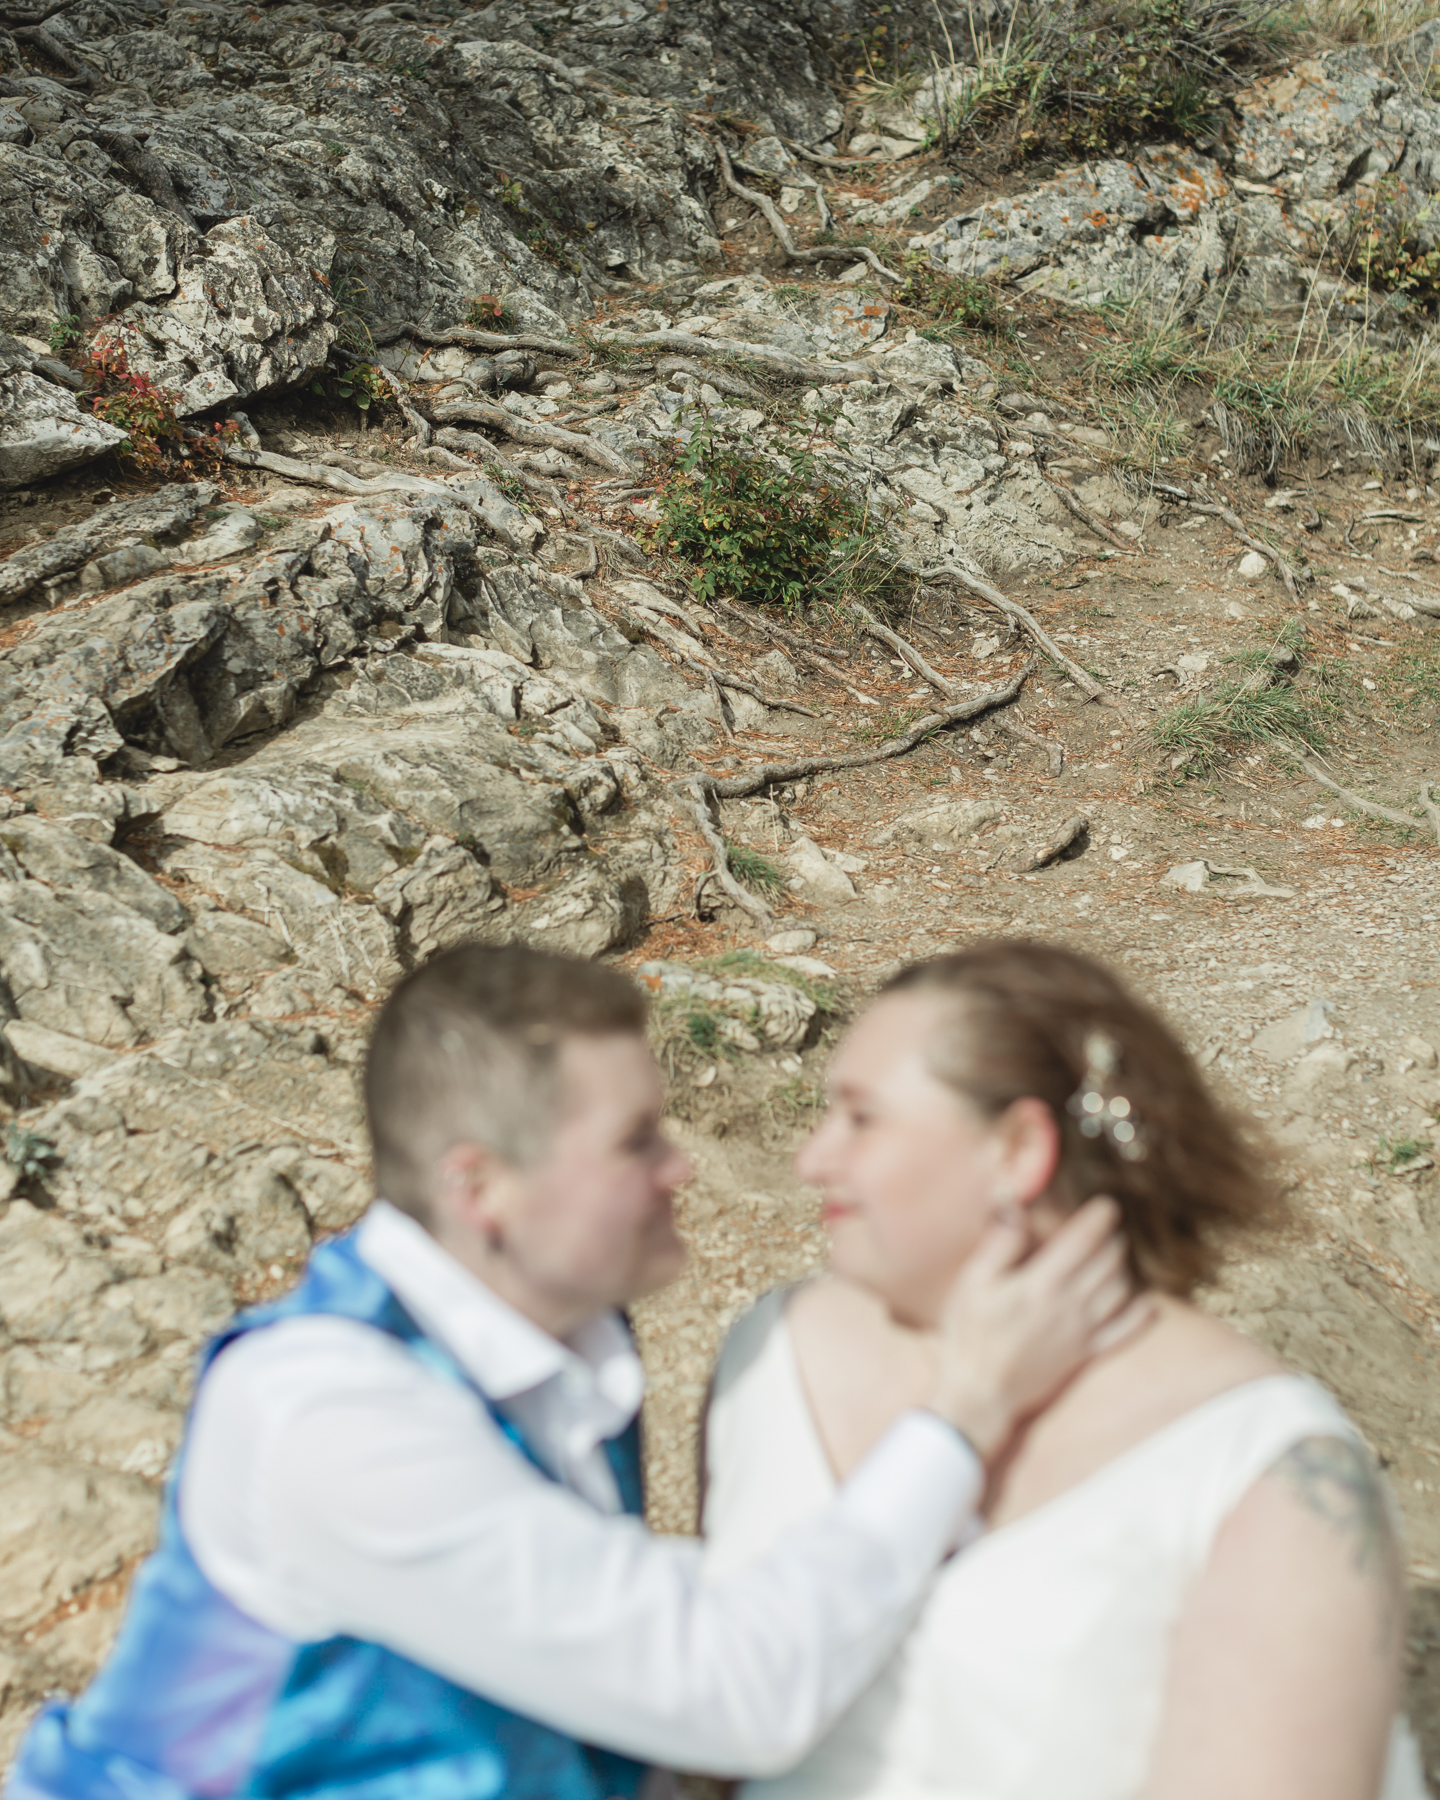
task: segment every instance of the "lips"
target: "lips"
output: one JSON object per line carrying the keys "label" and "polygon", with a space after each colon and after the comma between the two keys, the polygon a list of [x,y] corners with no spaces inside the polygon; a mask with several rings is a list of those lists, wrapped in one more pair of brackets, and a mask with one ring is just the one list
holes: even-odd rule
{"label": "lips", "polygon": [[854,1215],[858,1209],[853,1205],[834,1200],[827,1200],[822,1204],[821,1213],[822,1222],[828,1226]]}

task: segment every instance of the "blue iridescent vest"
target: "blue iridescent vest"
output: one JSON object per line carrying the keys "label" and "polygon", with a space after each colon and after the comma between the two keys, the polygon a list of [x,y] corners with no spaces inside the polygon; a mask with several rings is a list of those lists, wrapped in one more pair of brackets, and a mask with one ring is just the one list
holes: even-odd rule
{"label": "blue iridescent vest", "polygon": [[[343,1636],[311,1644],[288,1640],[242,1613],[207,1581],[187,1547],[177,1516],[178,1464],[168,1487],[158,1548],[136,1576],[124,1624],[112,1655],[86,1692],[74,1704],[48,1703],[23,1739],[4,1791],[8,1800],[373,1800],[634,1800],[646,1770],[627,1758],[580,1744],[562,1733],[483,1698],[384,1647]],[[346,1236],[317,1249],[298,1288],[281,1302],[242,1314],[206,1348],[199,1372],[237,1335],[284,1319],[324,1313],[357,1320],[404,1341],[434,1369],[471,1386],[458,1365],[422,1331]],[[626,1511],[642,1509],[638,1425],[606,1445]],[[512,1424],[496,1420],[522,1453],[535,1460]]]}

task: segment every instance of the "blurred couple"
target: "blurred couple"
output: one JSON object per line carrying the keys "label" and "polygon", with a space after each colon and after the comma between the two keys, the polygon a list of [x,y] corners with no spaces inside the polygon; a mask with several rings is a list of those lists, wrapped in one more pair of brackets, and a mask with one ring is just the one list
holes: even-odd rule
{"label": "blurred couple", "polygon": [[366,1069],[377,1200],[355,1231],[318,1249],[292,1295],[240,1316],[207,1350],[156,1553],[137,1576],[118,1644],[89,1690],[41,1710],[8,1777],[9,1800],[300,1800],[652,1800],[675,1767],[743,1779],[754,1800],[1424,1800],[1418,1754],[1397,1713],[1405,1599],[1390,1503],[1368,1455],[1335,1401],[1193,1306],[1231,1234],[1273,1217],[1268,1185],[1169,1028],[1101,965],[1055,945],[996,941],[902,971],[854,1024],[830,1068],[828,1109],[798,1163],[822,1196],[832,1254],[826,1275],[761,1301],[729,1334],[707,1411],[704,1546],[648,1536],[639,1520],[641,1374],[622,1308],[672,1279],[684,1262],[670,1201],[690,1170],[666,1136],[641,995],[616,971],[517,948],[461,947],[405,978],[380,1013]]}

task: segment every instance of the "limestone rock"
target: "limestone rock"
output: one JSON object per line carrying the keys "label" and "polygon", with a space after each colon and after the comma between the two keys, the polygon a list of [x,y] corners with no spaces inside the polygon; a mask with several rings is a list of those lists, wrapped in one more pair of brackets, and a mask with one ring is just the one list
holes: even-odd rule
{"label": "limestone rock", "polygon": [[0,605],[20,599],[42,582],[75,569],[106,552],[184,529],[219,492],[212,482],[172,483],[138,500],[113,503],[95,511],[88,519],[68,526],[0,562]]}
{"label": "limestone rock", "polygon": [[125,432],[82,408],[68,389],[38,375],[17,371],[0,377],[0,490],[21,487],[97,458],[127,441]]}
{"label": "limestone rock", "polygon": [[797,986],[758,977],[708,973],[679,963],[654,961],[641,964],[635,973],[665,1005],[703,1008],[716,1018],[720,1036],[735,1049],[789,1051],[803,1043],[817,1010],[815,1002]]}
{"label": "limestone rock", "polygon": [[505,906],[487,870],[472,853],[447,838],[429,838],[414,863],[397,869],[376,885],[374,902],[395,920],[408,956],[417,962],[458,943],[496,937],[503,930],[497,916]]}
{"label": "limestone rock", "polygon": [[847,874],[812,840],[804,836],[794,839],[780,861],[791,877],[790,885],[809,899],[823,905],[844,905],[855,898],[855,889]]}
{"label": "limestone rock", "polygon": [[105,895],[75,890],[56,892],[36,881],[0,882],[0,973],[22,1020],[109,1048],[124,1048],[173,1025],[201,1018],[207,1006],[198,968],[177,938],[157,929],[148,919]]}
{"label": "limestone rock", "polygon": [[124,1564],[151,1548],[159,1498],[157,1491],[138,1476],[122,1475],[51,1460],[18,1450],[0,1458],[0,1625],[19,1631],[38,1623],[87,1584],[118,1573]]}
{"label": "limestone rock", "polygon": [[961,799],[928,803],[906,809],[878,834],[874,841],[879,845],[908,841],[922,848],[955,847],[1001,817],[1002,808],[993,801]]}

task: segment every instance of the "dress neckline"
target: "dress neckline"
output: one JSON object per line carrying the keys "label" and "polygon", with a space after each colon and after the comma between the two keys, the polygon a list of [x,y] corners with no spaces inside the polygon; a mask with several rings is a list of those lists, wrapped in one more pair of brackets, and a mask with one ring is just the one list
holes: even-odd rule
{"label": "dress neckline", "polygon": [[[1056,1511],[1124,1473],[1132,1463],[1141,1462],[1173,1436],[1196,1425],[1237,1398],[1274,1385],[1297,1385],[1324,1395],[1326,1391],[1304,1376],[1284,1371],[1275,1374],[1251,1377],[1221,1390],[1180,1413],[1097,1466],[1079,1480],[1003,1525],[992,1526],[986,1521],[971,1550],[983,1542],[999,1540]],[[782,1304],[778,1315],[796,1398],[832,1495],[841,1485],[837,1480],[806,1393],[789,1324],[787,1308]]]}

